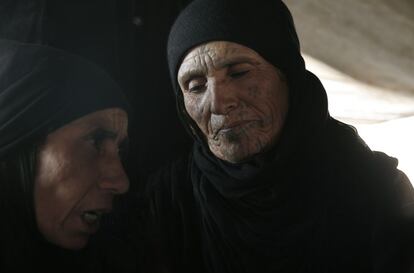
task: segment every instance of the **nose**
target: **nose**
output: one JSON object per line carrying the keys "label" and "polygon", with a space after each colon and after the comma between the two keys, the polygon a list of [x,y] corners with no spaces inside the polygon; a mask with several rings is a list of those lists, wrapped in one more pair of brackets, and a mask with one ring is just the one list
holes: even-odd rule
{"label": "nose", "polygon": [[232,86],[231,83],[222,82],[213,80],[209,85],[209,91],[211,99],[211,103],[210,108],[211,113],[218,115],[225,115],[237,108],[239,101],[237,94],[237,89]]}
{"label": "nose", "polygon": [[129,180],[126,174],[120,159],[116,153],[115,155],[109,156],[105,159],[102,165],[102,174],[99,183],[99,187],[104,190],[112,192],[114,194],[121,194],[126,193],[129,189]]}

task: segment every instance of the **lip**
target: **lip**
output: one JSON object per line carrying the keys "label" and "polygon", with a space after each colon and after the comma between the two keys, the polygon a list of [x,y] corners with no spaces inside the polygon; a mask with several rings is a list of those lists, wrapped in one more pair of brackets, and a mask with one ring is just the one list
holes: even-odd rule
{"label": "lip", "polygon": [[224,124],[223,126],[218,129],[217,134],[221,132],[226,132],[230,131],[254,121],[255,120],[242,120],[240,121],[232,122],[228,124]]}

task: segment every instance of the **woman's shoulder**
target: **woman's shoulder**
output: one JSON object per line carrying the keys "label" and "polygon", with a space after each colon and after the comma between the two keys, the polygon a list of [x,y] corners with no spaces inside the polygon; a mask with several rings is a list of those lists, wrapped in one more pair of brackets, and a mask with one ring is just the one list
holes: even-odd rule
{"label": "woman's shoulder", "polygon": [[358,134],[357,130],[351,126],[336,120],[332,119],[327,130],[323,145],[325,148],[324,157],[326,162],[334,171],[334,175],[337,179],[345,182],[348,186],[361,189],[361,193],[375,194],[392,198],[402,205],[414,201],[414,190],[408,178],[402,171],[398,169],[398,159],[379,151],[372,151],[364,141]]}
{"label": "woman's shoulder", "polygon": [[169,195],[173,198],[177,191],[181,191],[188,187],[191,183],[189,179],[189,167],[191,160],[191,155],[187,154],[188,155],[183,155],[165,164],[156,170],[156,171],[149,174],[146,180],[146,187],[145,191],[147,195],[159,195],[157,194],[165,195]]}
{"label": "woman's shoulder", "polygon": [[[190,176],[190,167],[192,163],[192,156],[188,155],[171,162],[170,162],[148,177],[146,192],[146,212],[147,238],[151,238],[150,241],[151,248],[155,249],[157,259],[162,261],[157,263],[162,266],[168,264],[167,268],[180,268],[185,267],[185,264],[192,263],[200,259],[197,250],[199,249],[198,240],[199,235],[197,226],[199,222],[196,201],[193,194],[193,188]],[[194,255],[196,258],[189,259]]]}
{"label": "woman's shoulder", "polygon": [[193,192],[193,185],[191,179],[191,167],[193,163],[192,154],[188,154],[172,161],[160,168],[155,172],[148,176],[143,200],[146,208],[147,216],[160,224],[164,223],[170,227],[174,225],[181,226],[194,218],[196,205],[196,201]]}

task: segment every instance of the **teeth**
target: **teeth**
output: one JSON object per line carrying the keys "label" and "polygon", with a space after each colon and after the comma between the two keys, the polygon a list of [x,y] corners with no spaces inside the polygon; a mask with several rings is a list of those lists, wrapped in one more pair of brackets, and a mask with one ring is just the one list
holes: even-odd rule
{"label": "teeth", "polygon": [[89,224],[95,224],[100,220],[101,216],[102,215],[96,212],[92,212],[90,211],[82,214],[82,217],[85,222]]}

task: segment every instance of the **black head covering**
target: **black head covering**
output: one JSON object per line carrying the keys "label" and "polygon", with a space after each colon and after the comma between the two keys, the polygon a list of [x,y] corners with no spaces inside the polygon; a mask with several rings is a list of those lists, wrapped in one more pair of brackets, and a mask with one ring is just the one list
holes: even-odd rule
{"label": "black head covering", "polygon": [[[305,69],[305,64],[300,52],[300,45],[291,14],[284,3],[278,0],[262,0],[253,2],[245,0],[240,1],[234,0],[198,0],[192,2],[177,18],[169,34],[168,47],[168,58],[170,74],[177,98],[177,105],[180,117],[188,130],[198,142],[205,146],[203,140],[197,127],[186,112],[177,78],[178,70],[186,54],[193,48],[201,44],[212,41],[228,41],[238,43],[253,49],[265,59],[283,72],[287,78],[289,84],[290,116],[296,115],[296,108],[303,113],[311,109],[304,108],[304,101],[315,100],[311,98],[316,95],[302,87],[308,84],[317,85],[323,88],[318,79]],[[317,105],[306,105],[316,109],[320,113],[314,115],[327,116],[327,104],[325,94],[320,94]],[[296,120],[296,124],[301,123]]]}
{"label": "black head covering", "polygon": [[[179,115],[187,129],[204,151],[203,152],[217,165],[224,165],[211,154],[199,128],[189,116],[185,109],[183,98],[177,79],[178,70],[186,54],[193,48],[201,44],[211,41],[228,41],[238,43],[248,47],[256,51],[265,59],[283,72],[287,79],[289,88],[289,111],[281,142],[288,137],[290,143],[296,144],[294,138],[300,138],[303,132],[309,137],[310,132],[318,130],[328,118],[327,101],[326,94],[322,85],[317,77],[305,69],[305,64],[300,52],[300,45],[291,14],[284,3],[278,0],[262,0],[254,2],[243,0],[196,0],[186,7],[176,20],[169,34],[168,47],[168,57],[170,74],[176,94]],[[244,177],[250,168],[245,165],[241,172],[232,173],[238,177]],[[285,143],[280,147],[292,151]]]}
{"label": "black head covering", "polygon": [[74,55],[42,45],[24,44],[6,40],[0,40],[0,158],[36,138],[41,137],[76,119],[93,112],[107,108],[117,107],[128,111],[128,106],[118,85],[101,69],[95,65]]}
{"label": "black head covering", "polygon": [[0,270],[25,272],[45,270],[59,264],[63,271],[67,270],[76,271],[87,264],[89,257],[86,250],[77,252],[62,249],[47,242],[36,228],[33,189],[37,147],[46,135],[74,120],[90,113],[108,108],[121,108],[128,112],[128,105],[119,87],[102,69],[87,61],[63,51],[40,45],[26,44],[0,39],[0,212],[4,221],[0,228],[2,234],[0,250],[1,255]]}
{"label": "black head covering", "polygon": [[[370,242],[374,199],[380,175],[377,170],[373,171],[375,164],[370,151],[360,140],[351,128],[330,118],[327,108],[326,92],[318,78],[306,70],[291,15],[285,5],[280,0],[195,0],[180,14],[171,30],[168,43],[168,57],[170,73],[176,93],[178,110],[183,122],[196,141],[189,163],[190,188],[191,196],[184,199],[175,192],[171,193],[172,199],[178,203],[182,223],[191,222],[187,229],[183,227],[183,235],[173,239],[180,247],[194,229],[198,236],[195,241],[200,240],[201,255],[208,272],[369,272],[371,247]],[[280,139],[271,150],[239,164],[230,164],[215,157],[209,150],[208,146],[196,124],[187,114],[177,80],[177,72],[185,55],[193,48],[204,43],[218,40],[239,43],[254,50],[285,74],[289,89],[289,112]],[[172,184],[177,183],[177,188],[186,186],[186,180],[172,174]],[[187,258],[192,257],[195,247],[185,245],[181,249],[188,249]],[[192,221],[187,214],[194,206],[196,220]],[[193,227],[199,225],[199,230]]]}
{"label": "black head covering", "polygon": [[212,41],[229,41],[241,44],[254,50],[276,67],[280,69],[292,80],[304,77],[305,65],[300,53],[300,45],[291,14],[283,2],[276,0],[262,0],[253,2],[244,0],[206,0],[202,1],[194,1],[180,14],[170,32],[168,43],[168,57],[170,73],[176,91],[180,90],[176,80],[179,67],[187,52],[195,46]]}
{"label": "black head covering", "polygon": [[[178,17],[171,30],[168,43],[168,58],[171,77],[176,93],[179,114],[184,124],[195,139],[191,169],[191,177],[195,198],[200,207],[203,239],[207,266],[211,272],[269,272],[293,272],[304,265],[296,259],[303,259],[303,249],[299,244],[306,238],[306,234],[314,219],[313,211],[301,211],[314,197],[309,190],[309,186],[302,187],[290,172],[296,167],[301,156],[323,126],[328,118],[326,94],[318,78],[306,70],[300,51],[300,46],[291,15],[284,3],[277,0],[242,1],[230,0],[195,0]],[[210,41],[228,41],[244,45],[254,50],[270,63],[281,70],[287,78],[289,90],[289,111],[282,134],[275,148],[265,154],[258,155],[246,162],[238,164],[230,164],[215,157],[211,152],[198,127],[186,112],[182,95],[177,80],[178,70],[185,55],[194,47]],[[309,195],[302,203],[295,202],[307,194]],[[304,169],[297,174],[306,174],[310,170]]]}

